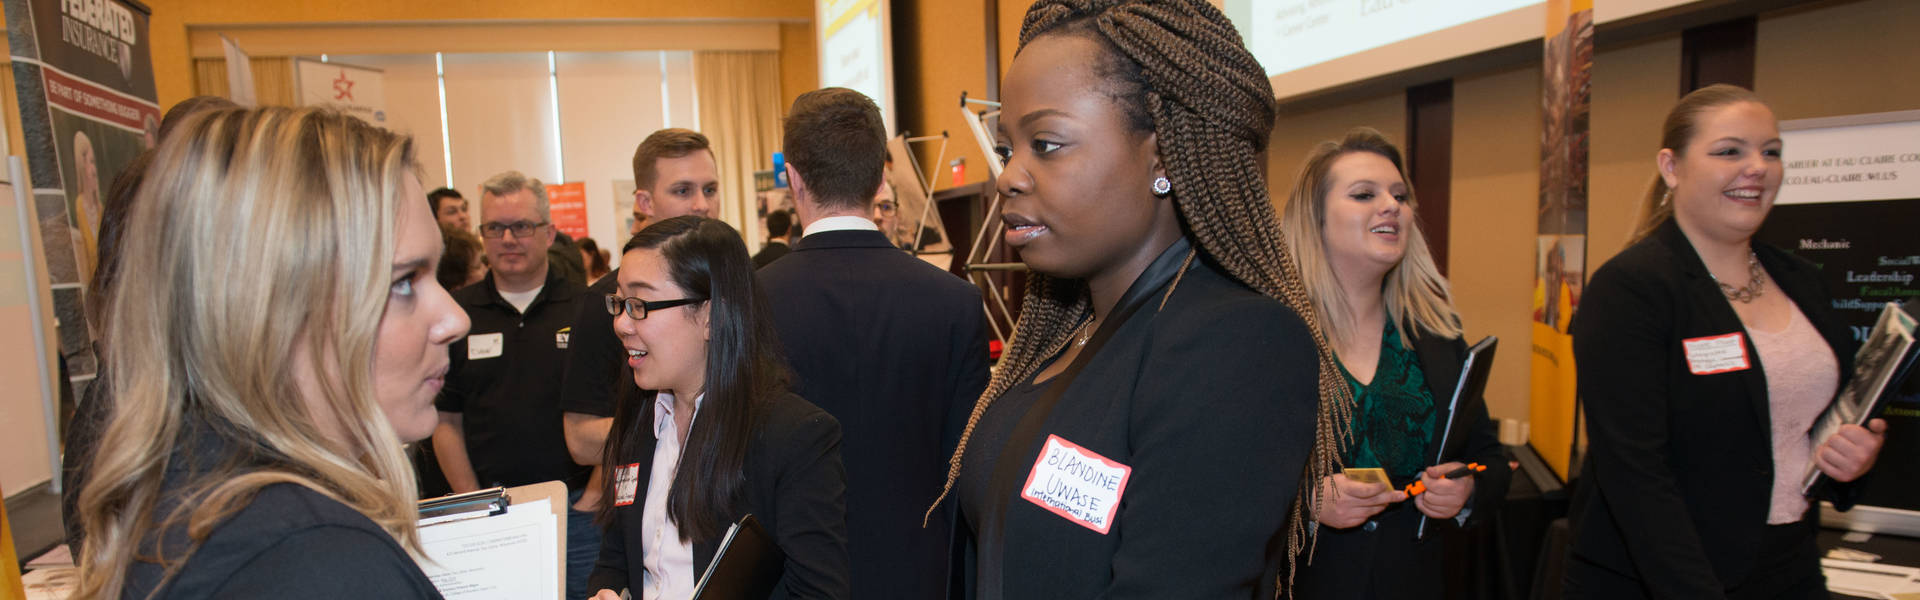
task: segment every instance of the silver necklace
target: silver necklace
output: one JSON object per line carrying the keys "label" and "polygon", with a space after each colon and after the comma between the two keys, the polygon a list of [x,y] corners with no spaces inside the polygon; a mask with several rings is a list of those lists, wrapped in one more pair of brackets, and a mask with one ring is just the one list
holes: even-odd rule
{"label": "silver necklace", "polygon": [[1750,303],[1762,294],[1764,287],[1765,273],[1757,259],[1757,253],[1750,251],[1748,266],[1749,282],[1743,287],[1737,288],[1726,283],[1720,281],[1714,276],[1714,280],[1728,300],[1744,303]]}

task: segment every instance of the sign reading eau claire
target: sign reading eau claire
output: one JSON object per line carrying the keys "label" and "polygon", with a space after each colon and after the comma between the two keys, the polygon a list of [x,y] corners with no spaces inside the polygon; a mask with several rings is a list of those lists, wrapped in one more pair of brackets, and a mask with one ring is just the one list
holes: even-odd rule
{"label": "sign reading eau claire", "polygon": [[1848,202],[1920,198],[1920,120],[1800,130],[1782,131],[1784,176],[1776,204],[1795,204],[1825,202]]}

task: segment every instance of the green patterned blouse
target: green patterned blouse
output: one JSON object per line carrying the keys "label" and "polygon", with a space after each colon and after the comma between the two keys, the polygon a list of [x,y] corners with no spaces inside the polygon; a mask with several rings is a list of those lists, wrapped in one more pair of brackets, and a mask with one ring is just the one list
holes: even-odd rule
{"label": "green patterned blouse", "polygon": [[1403,347],[1393,321],[1387,318],[1377,366],[1371,383],[1363,385],[1341,364],[1342,377],[1353,391],[1355,406],[1349,442],[1344,458],[1346,467],[1373,467],[1386,469],[1395,487],[1402,487],[1412,482],[1430,461],[1428,445],[1432,437],[1436,413],[1434,399],[1424,379],[1418,355],[1412,349]]}

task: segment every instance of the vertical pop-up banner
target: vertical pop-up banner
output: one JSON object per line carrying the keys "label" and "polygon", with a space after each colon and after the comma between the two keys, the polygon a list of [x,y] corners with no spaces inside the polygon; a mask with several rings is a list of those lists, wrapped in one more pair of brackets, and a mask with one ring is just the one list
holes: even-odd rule
{"label": "vertical pop-up banner", "polygon": [[1575,418],[1576,379],[1569,325],[1584,284],[1588,196],[1588,160],[1591,69],[1593,58],[1593,0],[1549,0],[1543,60],[1541,164],[1536,246],[1536,273],[1532,304],[1530,415],[1532,446],[1563,479],[1569,475]]}
{"label": "vertical pop-up banner", "polygon": [[30,178],[15,185],[30,185],[53,299],[53,314],[58,320],[59,351],[65,359],[77,398],[96,375],[92,328],[83,312],[84,289],[94,272],[102,195],[125,164],[156,144],[160,117],[148,39],[150,9],[134,0],[3,0]]}

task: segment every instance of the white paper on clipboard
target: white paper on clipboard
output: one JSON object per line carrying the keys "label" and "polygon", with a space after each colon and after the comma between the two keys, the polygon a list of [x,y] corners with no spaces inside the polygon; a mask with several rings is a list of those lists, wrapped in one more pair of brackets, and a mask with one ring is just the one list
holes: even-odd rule
{"label": "white paper on clipboard", "polygon": [[562,597],[565,538],[563,515],[566,508],[566,487],[558,481],[510,489],[505,492],[512,502],[503,513],[475,518],[444,520],[419,528],[426,555],[418,564],[444,597],[451,600],[558,600]]}

